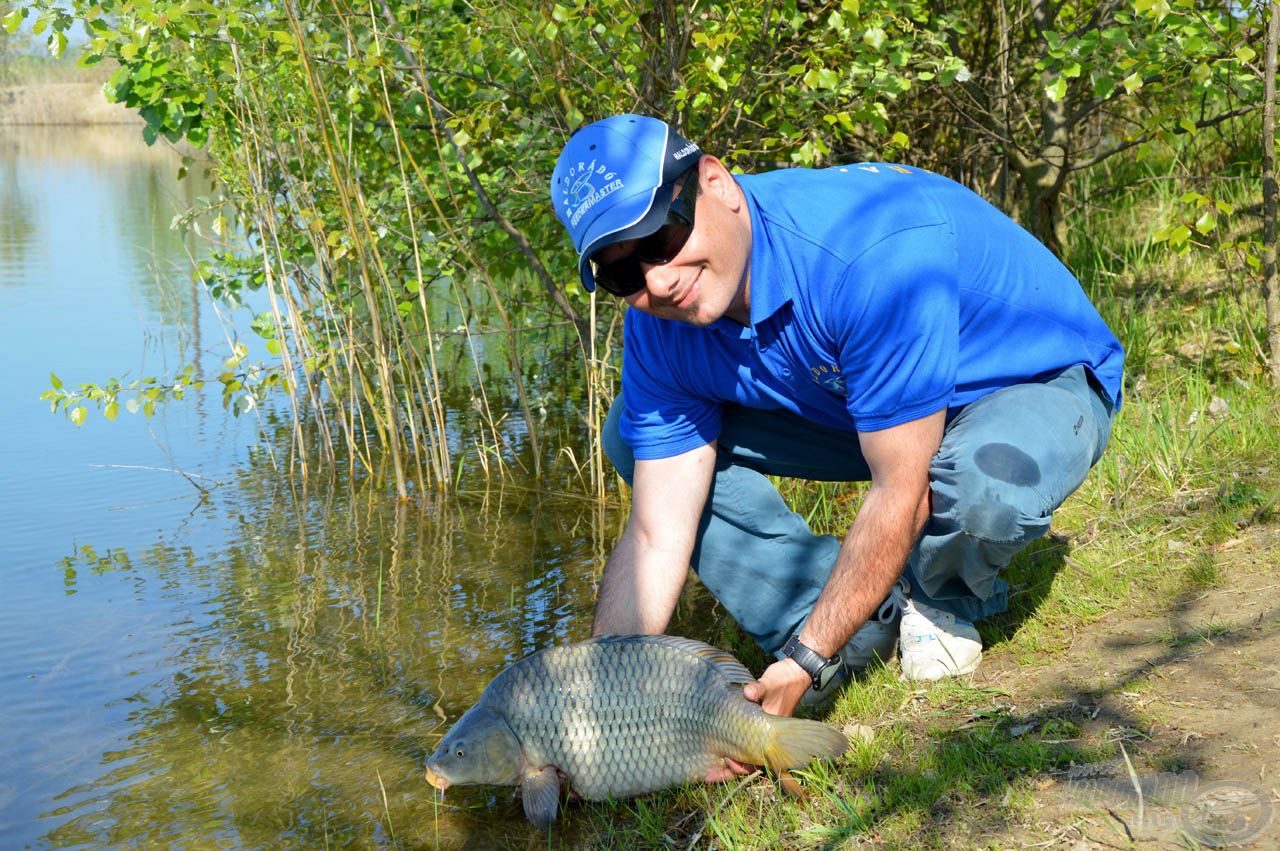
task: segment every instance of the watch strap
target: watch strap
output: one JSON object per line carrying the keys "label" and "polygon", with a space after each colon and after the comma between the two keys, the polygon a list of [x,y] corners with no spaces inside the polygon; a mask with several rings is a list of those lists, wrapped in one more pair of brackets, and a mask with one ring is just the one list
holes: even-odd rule
{"label": "watch strap", "polygon": [[783,647],[783,656],[793,660],[811,677],[813,690],[822,690],[840,670],[842,663],[839,653],[829,658],[818,653],[801,642],[794,634]]}

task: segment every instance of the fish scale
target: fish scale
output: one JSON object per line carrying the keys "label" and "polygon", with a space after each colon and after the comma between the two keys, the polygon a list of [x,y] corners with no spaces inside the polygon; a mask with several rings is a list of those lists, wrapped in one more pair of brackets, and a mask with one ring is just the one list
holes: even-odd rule
{"label": "fish scale", "polygon": [[490,683],[475,706],[455,725],[428,763],[428,780],[441,788],[460,783],[517,783],[523,787],[525,810],[536,823],[547,825],[555,816],[557,800],[546,787],[562,774],[580,796],[589,800],[629,797],[680,783],[702,780],[728,758],[778,769],[802,766],[817,757],[837,757],[848,745],[840,732],[818,722],[772,716],[742,696],[742,686],[754,679],[734,657],[700,642],[669,636],[607,636],[538,652],[510,666]]}
{"label": "fish scale", "polygon": [[[704,680],[715,671],[687,653],[652,654],[641,643],[606,644],[604,654],[581,652],[548,653],[528,665],[512,669],[513,677],[493,683],[494,699],[509,702],[508,723],[524,746],[527,761],[555,766],[572,779],[575,790],[587,800],[634,795],[685,780],[700,769],[707,770],[718,761],[703,745],[708,719],[716,715],[717,697]],[[580,696],[598,691],[600,700],[583,700]]]}

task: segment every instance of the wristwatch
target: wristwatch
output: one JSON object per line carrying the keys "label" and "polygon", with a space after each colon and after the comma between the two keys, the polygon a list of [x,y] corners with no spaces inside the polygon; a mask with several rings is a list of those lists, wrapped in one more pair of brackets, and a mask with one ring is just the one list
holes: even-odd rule
{"label": "wristwatch", "polygon": [[812,687],[816,692],[824,689],[839,672],[843,664],[839,653],[831,657],[824,657],[801,642],[797,635],[793,635],[783,647],[783,656],[796,662],[812,678]]}

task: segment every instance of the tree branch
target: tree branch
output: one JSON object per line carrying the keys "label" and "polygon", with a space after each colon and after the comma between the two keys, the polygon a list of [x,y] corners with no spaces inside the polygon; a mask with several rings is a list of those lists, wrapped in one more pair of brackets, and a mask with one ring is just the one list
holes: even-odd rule
{"label": "tree branch", "polygon": [[[1089,159],[1075,163],[1069,166],[1068,171],[1077,171],[1091,167],[1123,151],[1144,143],[1150,140],[1151,134],[1145,133],[1137,137],[1115,145]],[[1227,120],[1254,112],[1259,108],[1259,103],[1223,113],[1215,117],[1196,122],[1195,126],[1197,130],[1217,125]],[[1186,134],[1187,130],[1179,126],[1171,130],[1174,134],[1179,135]]]}

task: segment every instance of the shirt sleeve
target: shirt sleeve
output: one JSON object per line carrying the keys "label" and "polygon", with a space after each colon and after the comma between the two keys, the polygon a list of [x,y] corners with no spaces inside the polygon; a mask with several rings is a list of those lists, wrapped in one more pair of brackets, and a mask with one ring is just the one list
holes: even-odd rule
{"label": "shirt sleeve", "polygon": [[945,224],[909,228],[886,237],[853,261],[832,292],[827,314],[846,389],[846,406],[859,432],[878,431],[923,417],[945,408],[954,392],[958,357],[959,296],[954,241]]}
{"label": "shirt sleeve", "polygon": [[664,329],[659,320],[629,309],[624,322],[624,348],[622,378],[622,394],[625,407],[619,430],[637,460],[654,460],[678,455],[705,445],[718,438],[721,427],[720,403],[692,392],[681,367],[697,353],[681,357],[681,329]]}

